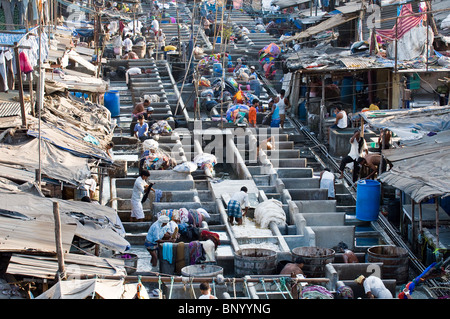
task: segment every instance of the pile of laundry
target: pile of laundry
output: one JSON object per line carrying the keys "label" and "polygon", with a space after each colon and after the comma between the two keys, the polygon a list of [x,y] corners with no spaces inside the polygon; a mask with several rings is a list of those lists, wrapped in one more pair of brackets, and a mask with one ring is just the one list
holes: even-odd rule
{"label": "pile of laundry", "polygon": [[168,123],[166,120],[159,120],[151,126],[149,130],[152,135],[165,135],[165,136],[173,134],[172,133],[172,128]]}
{"label": "pile of laundry", "polygon": [[147,144],[144,146],[144,150],[140,159],[140,168],[150,170],[167,170],[172,169],[177,166],[177,161],[164,151],[157,147],[157,141],[151,140],[146,140],[146,142],[151,143],[150,141],[153,141],[153,147],[151,144]]}
{"label": "pile of laundry", "polygon": [[256,206],[254,215],[256,223],[262,228],[268,228],[270,223],[273,222],[279,225],[284,225],[286,221],[286,215],[281,202],[277,200],[273,199],[269,199],[260,203]]}

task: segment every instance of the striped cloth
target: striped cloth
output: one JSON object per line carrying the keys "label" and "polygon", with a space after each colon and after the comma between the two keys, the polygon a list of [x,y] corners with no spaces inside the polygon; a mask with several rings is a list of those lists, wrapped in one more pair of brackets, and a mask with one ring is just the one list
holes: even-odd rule
{"label": "striped cloth", "polygon": [[[399,39],[406,33],[419,24],[423,18],[426,18],[425,12],[423,15],[412,16],[404,18],[398,18],[398,28],[397,39]],[[396,25],[391,29],[377,29],[375,32],[383,38],[390,40],[394,40],[396,33]],[[402,5],[400,12],[399,17],[409,15],[414,13],[412,9],[412,5],[410,3],[408,4]]]}
{"label": "striped cloth", "polygon": [[235,200],[231,200],[228,202],[227,209],[227,215],[231,217],[240,218],[242,218],[242,212],[241,207],[239,202]]}

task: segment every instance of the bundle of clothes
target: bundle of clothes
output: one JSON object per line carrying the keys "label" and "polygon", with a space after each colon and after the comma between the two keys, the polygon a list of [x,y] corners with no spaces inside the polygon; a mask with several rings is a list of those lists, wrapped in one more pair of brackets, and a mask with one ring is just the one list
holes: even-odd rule
{"label": "bundle of clothes", "polygon": [[[215,252],[220,243],[220,239],[218,234],[207,230],[200,230],[203,220],[210,217],[206,210],[202,208],[194,209],[181,208],[179,209],[169,209],[161,210],[157,215],[158,218],[163,215],[168,216],[170,220],[168,224],[168,232],[175,235],[176,243],[177,243],[175,260],[178,268],[181,269],[181,265],[185,265],[184,253],[185,243],[188,243],[189,261],[189,265],[215,262]],[[174,243],[170,242],[165,242],[162,247],[162,258],[172,264],[174,260],[173,253]]]}
{"label": "bundle of clothes", "polygon": [[166,170],[173,169],[177,164],[176,160],[169,155],[158,147],[149,147],[145,149],[140,158],[140,163],[139,167],[141,171],[143,169],[152,170]]}

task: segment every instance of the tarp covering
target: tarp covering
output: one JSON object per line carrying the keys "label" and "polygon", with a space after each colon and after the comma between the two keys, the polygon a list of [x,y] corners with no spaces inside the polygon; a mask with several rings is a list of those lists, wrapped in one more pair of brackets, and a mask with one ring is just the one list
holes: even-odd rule
{"label": "tarp covering", "polygon": [[376,111],[370,111],[361,113],[361,115],[367,123],[373,127],[387,129],[399,136],[401,140],[412,140],[419,139],[431,132],[438,132],[448,130],[450,130],[450,106],[428,106],[430,107],[407,109],[399,109]]}
{"label": "tarp covering", "polygon": [[[34,299],[89,299],[93,298],[110,299],[134,299],[138,291],[138,283],[124,284],[124,280],[92,279],[88,279],[84,280],[78,280],[60,281],[43,293]],[[140,299],[149,299],[146,289],[140,289]]]}
{"label": "tarp covering", "polygon": [[38,221],[49,222],[51,225],[49,232],[54,232],[53,219],[53,202],[58,202],[61,219],[61,224],[77,224],[75,234],[79,237],[104,246],[110,249],[121,252],[125,252],[130,246],[129,242],[125,240],[123,227],[116,213],[115,209],[105,206],[92,203],[77,201],[73,201],[37,196],[21,192],[0,191],[0,195],[2,199],[0,202],[0,209],[16,212]]}
{"label": "tarp covering", "polygon": [[[77,185],[84,182],[91,175],[87,158],[81,158],[71,154],[43,140],[41,146],[41,172],[49,178],[65,182],[72,185]],[[34,174],[35,170],[39,168],[39,139],[32,139],[21,144],[13,145],[0,143],[0,163],[23,169]]]}
{"label": "tarp covering", "polygon": [[358,13],[351,13],[349,14],[339,14],[335,15],[328,19],[320,23],[305,30],[300,33],[290,37],[286,37],[282,42],[289,42],[294,40],[298,40],[304,38],[306,38],[319,33],[323,31],[331,29],[354,19],[358,17]]}
{"label": "tarp covering", "polygon": [[[122,277],[126,275],[125,264],[124,259],[114,258],[109,258],[69,253],[64,255],[64,262],[66,274],[68,279],[67,282],[79,279],[82,275],[86,275],[102,277],[107,276],[115,276]],[[13,275],[24,275],[29,277],[33,277],[50,279],[54,279],[58,269],[58,260],[57,256],[30,255],[20,254],[12,254],[8,267],[6,272]],[[68,289],[68,293],[74,290]]]}
{"label": "tarp covering", "polygon": [[411,141],[406,147],[385,150],[381,153],[394,165],[392,169],[380,175],[379,180],[401,190],[410,195],[412,199],[418,202],[433,196],[450,196],[450,131],[444,131],[432,136],[426,136],[421,139],[416,141]]}

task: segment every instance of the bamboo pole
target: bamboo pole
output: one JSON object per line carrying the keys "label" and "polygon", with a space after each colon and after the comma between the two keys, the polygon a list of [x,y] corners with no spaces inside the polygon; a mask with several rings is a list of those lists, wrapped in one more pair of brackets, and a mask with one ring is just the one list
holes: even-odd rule
{"label": "bamboo pole", "polygon": [[53,202],[53,211],[55,227],[55,239],[56,249],[58,261],[58,270],[57,274],[59,279],[65,279],[66,277],[64,261],[64,254],[62,244],[61,224],[59,208],[59,203],[57,202]]}
{"label": "bamboo pole", "polygon": [[27,125],[25,108],[24,99],[23,89],[22,76],[20,64],[19,53],[19,47],[17,42],[15,42],[14,45],[14,50],[16,63],[16,67],[19,89],[19,95],[21,111],[22,123],[23,128],[26,128]]}

